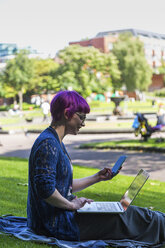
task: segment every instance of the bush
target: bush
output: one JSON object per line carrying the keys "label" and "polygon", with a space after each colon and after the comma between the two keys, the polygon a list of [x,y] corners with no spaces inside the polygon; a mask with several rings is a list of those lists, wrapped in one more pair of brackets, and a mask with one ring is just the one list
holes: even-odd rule
{"label": "bush", "polygon": [[[24,101],[22,107],[24,111],[35,109],[37,109],[41,107],[34,104],[30,104],[25,102]],[[0,106],[0,111],[8,111],[9,109],[13,109],[14,105],[15,104],[10,104],[12,105],[5,105],[7,106],[4,105]]]}
{"label": "bush", "polygon": [[41,107],[34,104],[30,104],[25,102],[23,102],[23,107],[22,105],[23,109],[23,110],[27,111],[25,110],[30,110],[39,108]]}
{"label": "bush", "polygon": [[165,97],[165,88],[162,88],[162,89],[155,91],[155,96],[160,97]]}
{"label": "bush", "polygon": [[1,107],[0,105],[0,111],[8,111],[9,110],[9,106],[2,105]]}

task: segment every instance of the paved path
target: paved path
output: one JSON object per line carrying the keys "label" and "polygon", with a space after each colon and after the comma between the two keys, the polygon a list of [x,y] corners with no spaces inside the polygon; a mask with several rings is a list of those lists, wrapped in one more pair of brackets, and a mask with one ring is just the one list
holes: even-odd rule
{"label": "paved path", "polygon": [[[130,138],[134,138],[134,134],[94,134],[90,135],[80,134],[76,136],[67,136],[64,141],[73,163],[97,168],[103,168],[103,167],[114,163],[120,155],[124,153],[124,154],[128,155],[127,161],[125,163],[121,172],[121,174],[131,175],[135,175],[140,168],[146,169],[150,174],[150,178],[162,181],[165,181],[165,154],[161,153],[146,153],[133,151],[109,150],[91,150],[75,149],[75,147],[78,147],[80,143],[92,142],[95,141],[118,140]],[[0,141],[3,145],[0,148],[0,156],[12,156],[17,157],[28,158],[30,153],[30,149],[32,145],[38,134],[29,134],[26,136],[22,133],[17,133],[19,134],[0,135]]]}

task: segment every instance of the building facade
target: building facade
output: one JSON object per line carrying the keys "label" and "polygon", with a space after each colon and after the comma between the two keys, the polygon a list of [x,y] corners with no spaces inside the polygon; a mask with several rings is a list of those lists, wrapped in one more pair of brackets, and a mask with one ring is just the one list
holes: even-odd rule
{"label": "building facade", "polygon": [[139,38],[144,44],[144,50],[146,58],[150,66],[156,70],[157,67],[161,66],[161,63],[162,59],[165,60],[165,34],[161,34],[135,29],[121,29],[123,30],[118,30],[102,32],[98,33],[95,38],[94,36],[92,39],[74,42],[70,42],[69,45],[78,44],[82,46],[93,46],[98,49],[102,52],[106,53],[110,52],[113,48],[113,44],[115,43],[118,38],[119,34],[129,32],[134,36]]}
{"label": "building facade", "polygon": [[15,54],[18,50],[18,48],[16,44],[8,43],[0,43],[0,63],[4,63],[8,60],[14,57]]}
{"label": "building facade", "polygon": [[29,52],[27,56],[30,58],[36,58],[45,59],[49,58],[49,56],[48,54],[40,53],[35,49],[34,50],[31,46],[25,47],[18,47],[17,44],[11,43],[0,43],[0,71],[1,71],[5,68],[6,64],[7,61],[12,59],[16,56],[15,55],[19,50],[24,49],[28,51]]}

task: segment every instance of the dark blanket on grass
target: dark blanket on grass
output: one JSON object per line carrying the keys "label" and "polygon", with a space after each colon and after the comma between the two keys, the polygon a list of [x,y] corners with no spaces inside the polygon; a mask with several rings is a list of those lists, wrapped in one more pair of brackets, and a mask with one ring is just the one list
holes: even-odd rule
{"label": "dark blanket on grass", "polygon": [[[22,217],[10,216],[3,216],[5,217],[0,217],[0,234],[4,234],[12,235],[17,238],[26,241],[31,241],[39,243],[42,243],[50,245],[55,245],[59,247],[66,248],[73,248],[90,247],[94,248],[105,247],[109,245],[113,247],[118,247],[145,248],[150,247],[154,248],[161,247],[164,245],[162,244],[158,244],[150,245],[152,244],[137,241],[133,241],[128,239],[120,240],[105,240],[107,241],[99,240],[94,240],[86,241],[82,242],[58,240],[56,238],[52,238],[35,234],[34,232],[27,227],[27,219]],[[151,233],[152,236],[155,233]]]}

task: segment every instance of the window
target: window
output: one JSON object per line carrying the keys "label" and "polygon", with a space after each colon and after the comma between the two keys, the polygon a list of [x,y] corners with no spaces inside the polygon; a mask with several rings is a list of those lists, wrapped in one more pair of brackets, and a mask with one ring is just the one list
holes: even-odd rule
{"label": "window", "polygon": [[113,43],[109,42],[108,45],[108,49],[110,52],[113,48]]}

